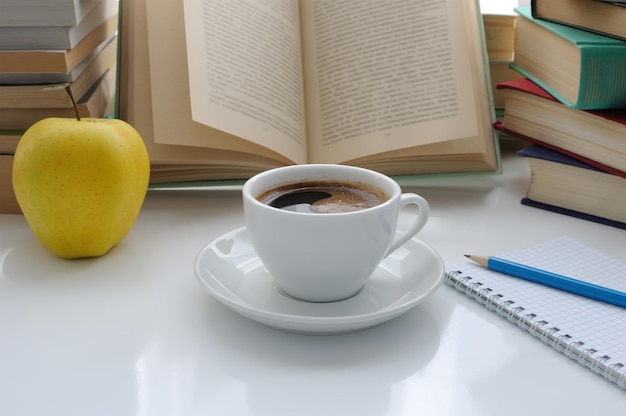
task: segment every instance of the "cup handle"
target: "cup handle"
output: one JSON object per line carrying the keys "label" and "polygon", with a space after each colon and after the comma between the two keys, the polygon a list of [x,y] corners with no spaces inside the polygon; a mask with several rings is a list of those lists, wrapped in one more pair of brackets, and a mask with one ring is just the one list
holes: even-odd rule
{"label": "cup handle", "polygon": [[430,208],[428,202],[422,197],[413,193],[402,193],[400,201],[399,210],[408,205],[413,204],[418,206],[419,210],[418,214],[410,228],[401,235],[398,236],[396,231],[396,235],[386,255],[387,256],[403,245],[417,234],[424,226],[429,218]]}

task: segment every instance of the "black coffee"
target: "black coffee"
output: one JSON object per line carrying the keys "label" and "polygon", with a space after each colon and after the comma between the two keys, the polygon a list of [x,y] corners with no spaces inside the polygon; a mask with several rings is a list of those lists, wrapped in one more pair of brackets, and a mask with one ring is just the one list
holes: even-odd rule
{"label": "black coffee", "polygon": [[263,193],[256,198],[261,202],[280,209],[302,212],[325,213],[336,213],[356,211],[379,205],[390,198],[382,191],[366,184],[356,183],[324,181],[311,181],[309,182],[300,182],[279,186]]}

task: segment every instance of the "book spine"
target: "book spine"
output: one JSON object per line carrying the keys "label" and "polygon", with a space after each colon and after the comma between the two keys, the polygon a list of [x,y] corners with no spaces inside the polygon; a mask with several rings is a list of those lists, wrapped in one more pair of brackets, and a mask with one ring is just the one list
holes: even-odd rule
{"label": "book spine", "polygon": [[626,107],[626,64],[626,58],[622,48],[591,46],[581,45],[580,49],[581,57],[579,98],[578,98],[579,108],[583,109],[622,108]]}
{"label": "book spine", "polygon": [[617,362],[588,345],[582,340],[575,339],[571,336],[520,305],[516,305],[514,300],[505,298],[502,294],[497,293],[473,278],[458,271],[448,271],[445,279],[446,283],[473,299],[542,341],[557,351],[576,361],[581,365],[604,377],[626,391],[626,363]]}

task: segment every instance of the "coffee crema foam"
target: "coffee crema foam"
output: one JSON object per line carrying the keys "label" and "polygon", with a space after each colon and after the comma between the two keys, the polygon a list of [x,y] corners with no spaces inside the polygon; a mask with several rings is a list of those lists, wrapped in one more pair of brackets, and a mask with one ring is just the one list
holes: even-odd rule
{"label": "coffee crema foam", "polygon": [[368,184],[336,181],[305,181],[278,186],[264,192],[256,198],[261,202],[272,207],[291,211],[319,213],[342,213],[362,210],[379,205],[389,199],[385,192]]}

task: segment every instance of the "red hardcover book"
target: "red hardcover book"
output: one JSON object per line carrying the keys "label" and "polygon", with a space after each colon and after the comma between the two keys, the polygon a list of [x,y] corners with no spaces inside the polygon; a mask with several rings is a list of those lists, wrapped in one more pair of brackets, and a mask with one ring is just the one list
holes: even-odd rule
{"label": "red hardcover book", "polygon": [[540,87],[528,79],[520,79],[501,83],[496,87],[504,92],[505,102],[504,118],[494,124],[495,128],[511,136],[555,150],[612,174],[626,178],[626,109],[594,110],[582,110],[572,109],[561,103]]}

